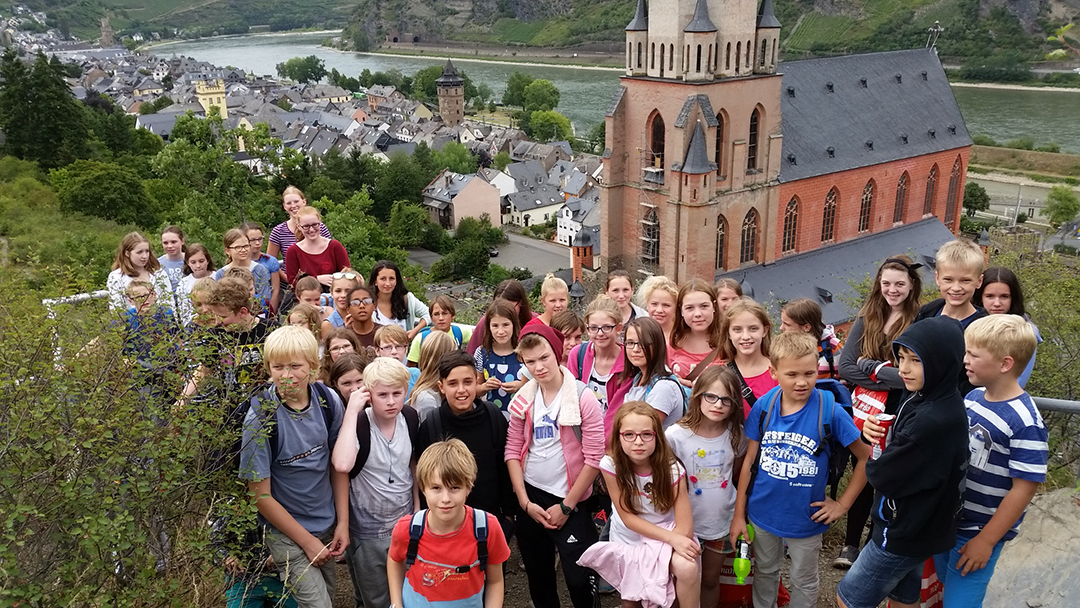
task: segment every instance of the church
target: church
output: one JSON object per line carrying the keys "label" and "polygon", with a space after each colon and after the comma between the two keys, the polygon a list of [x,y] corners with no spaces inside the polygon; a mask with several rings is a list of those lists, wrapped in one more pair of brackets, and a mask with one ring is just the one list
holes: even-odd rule
{"label": "church", "polygon": [[[932,257],[934,248],[958,232],[966,170],[972,142],[934,47],[777,63],[781,26],[767,0],[687,0],[638,0],[635,17],[626,28],[625,69],[607,113],[601,208],[600,250],[605,266],[666,275],[681,283],[691,278],[734,277],[754,289],[774,282],[768,291],[781,301],[819,293],[826,312],[838,283],[808,278],[818,268],[858,261],[872,270],[891,252]],[[796,292],[776,293],[790,282],[803,283]]]}

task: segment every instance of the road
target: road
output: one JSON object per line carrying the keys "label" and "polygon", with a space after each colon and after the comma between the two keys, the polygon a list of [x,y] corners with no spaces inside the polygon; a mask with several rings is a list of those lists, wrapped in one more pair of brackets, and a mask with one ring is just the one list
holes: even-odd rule
{"label": "road", "polygon": [[570,248],[549,242],[527,237],[507,231],[509,243],[498,246],[500,255],[491,259],[492,262],[508,268],[519,267],[527,268],[535,275],[541,275],[561,269],[571,267]]}

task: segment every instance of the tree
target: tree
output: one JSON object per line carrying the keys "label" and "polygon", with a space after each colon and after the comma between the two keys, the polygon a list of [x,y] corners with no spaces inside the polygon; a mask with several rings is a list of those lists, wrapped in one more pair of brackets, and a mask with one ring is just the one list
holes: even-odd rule
{"label": "tree", "polygon": [[394,202],[405,201],[418,204],[422,201],[422,190],[430,181],[423,170],[412,157],[402,152],[398,152],[392,155],[385,167],[378,181],[375,191],[372,212],[375,217],[384,221],[389,219]]}
{"label": "tree", "polygon": [[424,237],[426,225],[430,222],[427,211],[420,206],[403,201],[396,201],[393,206],[388,226],[389,237],[396,246],[406,248],[420,245]]}
{"label": "tree", "polygon": [[506,88],[503,95],[502,100],[503,105],[511,106],[524,107],[525,102],[524,91],[535,80],[531,75],[516,71],[508,77]]}
{"label": "tree", "polygon": [[434,165],[437,170],[447,169],[455,173],[466,174],[476,173],[478,166],[477,158],[462,144],[457,142],[448,142],[442,149],[432,153]]}
{"label": "tree", "polygon": [[590,153],[599,153],[603,151],[606,146],[606,121],[602,121],[589,130],[587,138],[591,147]]}
{"label": "tree", "polygon": [[277,64],[276,69],[277,73],[280,77],[290,79],[300,83],[305,84],[317,82],[327,75],[325,68],[325,64],[323,60],[314,55],[310,55],[305,57],[295,57],[288,60],[286,62]]}
{"label": "tree", "polygon": [[493,93],[491,88],[486,82],[482,82],[476,85],[476,98],[486,105],[492,98]]}
{"label": "tree", "polygon": [[974,217],[976,212],[989,210],[990,204],[990,198],[984,187],[975,182],[969,180],[964,189],[963,207],[966,211],[969,217]]}
{"label": "tree", "polygon": [[1046,55],[1046,59],[1052,61],[1059,61],[1067,58],[1070,51],[1080,58],[1080,48],[1069,43],[1066,35],[1073,27],[1074,23],[1069,23],[1055,30],[1053,36],[1048,37],[1048,42],[1055,42],[1063,46],[1064,48],[1055,49]]}
{"label": "tree", "polygon": [[84,108],[74,97],[63,79],[62,67],[54,66],[44,54],[39,53],[29,69],[13,51],[8,50],[0,60],[0,78],[3,82],[0,92],[0,129],[5,134],[4,150],[8,153],[24,159],[37,161],[46,168],[62,166],[89,155],[89,130]]}
{"label": "tree", "polygon": [[146,191],[138,175],[130,169],[119,165],[86,160],[79,160],[61,169],[54,169],[50,174],[50,181],[57,192],[61,210],[88,214],[122,223],[137,224],[145,228],[157,227],[158,217],[151,211]]}
{"label": "tree", "polygon": [[1056,230],[1062,225],[1073,221],[1080,212],[1080,197],[1066,185],[1055,185],[1047,195],[1045,206],[1042,211],[1042,215],[1048,219],[1052,228]]}
{"label": "tree", "polygon": [[493,158],[492,163],[499,171],[504,171],[508,165],[512,163],[512,158],[509,153],[505,151],[501,151]]}
{"label": "tree", "polygon": [[541,79],[534,81],[524,88],[523,95],[523,105],[526,112],[530,112],[539,110],[548,111],[552,110],[558,106],[560,98],[560,92],[550,80]]}
{"label": "tree", "polygon": [[535,111],[531,114],[529,122],[532,135],[535,140],[542,143],[554,141],[569,141],[573,136],[571,124],[568,118],[555,111]]}

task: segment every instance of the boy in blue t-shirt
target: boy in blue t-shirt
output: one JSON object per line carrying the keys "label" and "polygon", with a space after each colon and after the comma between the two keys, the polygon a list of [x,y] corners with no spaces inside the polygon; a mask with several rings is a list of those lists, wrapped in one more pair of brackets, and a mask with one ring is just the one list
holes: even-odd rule
{"label": "boy in blue t-shirt", "polygon": [[259,521],[265,528],[265,541],[280,573],[284,573],[287,587],[300,607],[332,608],[335,577],[334,557],[344,553],[349,543],[348,474],[334,471],[329,460],[343,420],[343,407],[335,392],[312,380],[318,374],[318,346],[311,332],[301,326],[286,326],[273,331],[265,342],[264,355],[273,385],[253,398],[244,422],[240,477],[246,481],[259,513]]}
{"label": "boy in blue t-shirt", "polygon": [[979,387],[965,398],[970,427],[970,455],[955,548],[934,557],[937,574],[944,584],[944,603],[951,608],[981,607],[998,557],[1005,543],[1016,536],[1027,506],[1046,476],[1048,454],[1047,431],[1040,414],[1030,397],[1017,383],[1036,347],[1036,338],[1030,324],[1020,316],[1001,314],[982,318],[972,323],[965,333],[966,352],[963,365],[971,382]]}
{"label": "boy in blue t-shirt", "polygon": [[[741,535],[746,536],[747,520],[754,524],[756,533],[753,543],[756,559],[753,593],[755,606],[775,606],[786,542],[791,560],[791,606],[817,606],[819,590],[818,560],[823,534],[830,524],[843,516],[865,485],[865,465],[871,449],[859,440],[859,432],[851,418],[834,400],[832,392],[815,390],[818,367],[817,341],[811,335],[800,332],[788,332],[775,337],[770,347],[771,375],[780,385],[756,401],[746,421],[745,430],[749,443],[744,461],[730,533],[732,544]],[[826,496],[829,455],[823,431],[826,422],[838,443],[848,447],[858,460],[846,492],[835,501]]]}

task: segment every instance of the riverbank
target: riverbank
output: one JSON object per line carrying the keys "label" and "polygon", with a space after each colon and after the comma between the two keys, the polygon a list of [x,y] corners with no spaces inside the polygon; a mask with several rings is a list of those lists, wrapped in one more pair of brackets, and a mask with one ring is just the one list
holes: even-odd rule
{"label": "riverbank", "polygon": [[231,39],[255,37],[281,37],[303,35],[334,35],[341,34],[342,29],[331,29],[329,30],[293,30],[277,32],[252,32],[245,34],[232,34],[185,39],[173,39],[143,44],[136,48],[136,51],[141,51],[173,45],[198,41],[206,41],[220,39]]}
{"label": "riverbank", "polygon": [[409,43],[385,43],[368,52],[372,54],[394,57],[417,58],[438,57],[482,62],[511,63],[517,65],[539,67],[553,66],[562,67],[577,67],[593,69],[622,70],[623,57],[621,52],[613,52],[604,45],[591,45],[567,48],[523,47],[450,42],[439,44]]}
{"label": "riverbank", "polygon": [[1067,92],[1080,93],[1080,87],[1075,88],[1071,87],[1041,86],[1034,86],[1011,83],[983,83],[961,82],[950,82],[950,86],[968,88],[1025,91]]}
{"label": "riverbank", "polygon": [[478,58],[480,56],[464,55],[443,52],[426,54],[422,53],[406,53],[385,51],[373,51],[365,52],[333,50],[345,53],[386,57],[407,58],[450,59],[462,62],[486,64],[511,64],[524,67],[572,67],[582,69],[604,71],[616,71],[621,72],[625,70],[619,67],[591,64],[551,61],[525,61],[514,58],[506,59],[490,57]]}

